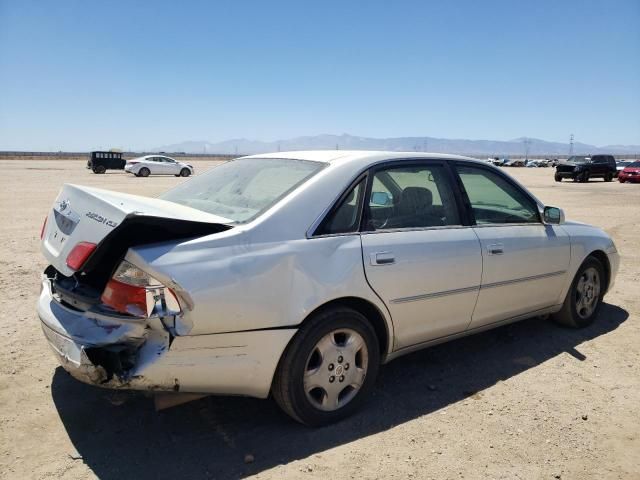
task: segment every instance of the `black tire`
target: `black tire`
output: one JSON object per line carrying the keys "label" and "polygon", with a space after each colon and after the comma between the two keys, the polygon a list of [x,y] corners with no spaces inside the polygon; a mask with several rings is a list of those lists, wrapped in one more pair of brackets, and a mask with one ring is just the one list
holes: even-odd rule
{"label": "black tire", "polygon": [[554,177],[555,181],[558,182],[562,182],[562,176],[560,174],[556,173]]}
{"label": "black tire", "polygon": [[[553,320],[562,325],[574,328],[583,328],[593,323],[600,309],[606,288],[606,280],[604,268],[601,262],[595,257],[589,256],[583,263],[578,270],[560,311],[552,315]],[[588,311],[582,308],[578,302],[586,294],[579,291],[579,285],[581,281],[593,271],[597,272],[599,284],[597,292],[592,291],[592,297],[596,304]]]}
{"label": "black tire", "polygon": [[621,183],[625,183],[626,181],[626,179],[620,178],[619,177],[619,182]]}
{"label": "black tire", "polygon": [[582,183],[587,183],[589,180],[589,173],[587,172],[583,172],[579,177],[579,182]]}
{"label": "black tire", "polygon": [[137,176],[142,177],[148,177],[150,174],[150,170],[146,167],[142,167],[138,172]]}
{"label": "black tire", "polygon": [[[338,421],[352,414],[362,403],[373,389],[379,368],[380,356],[378,340],[372,327],[365,317],[357,311],[344,307],[335,307],[316,314],[305,322],[287,347],[277,367],[272,388],[273,397],[282,410],[294,419],[308,426],[320,426]],[[337,381],[344,382],[339,394],[334,394],[339,401],[342,394],[347,398],[344,405],[331,410],[324,410],[313,402],[320,404],[330,397],[322,387],[312,388],[308,394],[305,390],[305,372],[316,370],[318,373],[326,372],[328,382],[340,389],[341,385]],[[351,355],[346,346],[339,353],[331,352],[324,358],[319,354],[321,342],[326,337],[334,335],[333,340],[342,335],[341,331],[355,332],[354,338],[358,338],[363,341],[366,351],[360,350],[360,363],[358,363],[358,354]],[[354,389],[348,382],[364,370],[364,378],[359,389]],[[344,376],[330,378],[333,373]]]}
{"label": "black tire", "polygon": [[104,174],[106,171],[106,167],[103,165],[98,165],[94,167],[93,168],[93,172],[96,174]]}
{"label": "black tire", "polygon": [[180,172],[180,176],[183,177],[188,177],[190,174],[191,173],[189,169],[187,168],[183,168]]}
{"label": "black tire", "polygon": [[611,182],[613,179],[613,174],[609,172],[607,173],[605,173],[604,180],[606,182]]}

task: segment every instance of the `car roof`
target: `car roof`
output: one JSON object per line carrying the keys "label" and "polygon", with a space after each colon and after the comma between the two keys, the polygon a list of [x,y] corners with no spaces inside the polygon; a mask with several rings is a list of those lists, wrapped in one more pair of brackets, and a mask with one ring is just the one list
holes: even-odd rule
{"label": "car roof", "polygon": [[467,160],[485,163],[470,157],[449,154],[407,151],[403,152],[389,151],[371,151],[349,150],[313,150],[311,151],[299,151],[277,152],[247,156],[241,158],[282,159],[287,159],[304,160],[328,163],[344,163],[354,161],[364,161],[368,160],[372,162],[379,160],[390,159],[427,159],[450,160]]}

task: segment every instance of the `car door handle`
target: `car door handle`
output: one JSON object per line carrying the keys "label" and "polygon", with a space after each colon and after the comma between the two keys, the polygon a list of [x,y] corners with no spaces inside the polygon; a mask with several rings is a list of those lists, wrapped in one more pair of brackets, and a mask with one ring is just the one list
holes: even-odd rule
{"label": "car door handle", "polygon": [[489,255],[502,255],[504,252],[504,245],[500,243],[496,244],[494,244],[488,245],[487,250]]}
{"label": "car door handle", "polygon": [[395,263],[395,258],[392,252],[385,251],[387,252],[378,252],[370,254],[371,265],[387,265]]}

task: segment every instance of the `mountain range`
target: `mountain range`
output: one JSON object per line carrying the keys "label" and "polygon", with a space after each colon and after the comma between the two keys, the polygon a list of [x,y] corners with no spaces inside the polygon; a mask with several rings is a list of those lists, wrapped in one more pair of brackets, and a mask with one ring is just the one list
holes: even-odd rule
{"label": "mountain range", "polygon": [[[469,155],[507,156],[524,155],[527,147],[529,156],[538,156],[567,155],[571,149],[568,143],[550,142],[544,140],[524,137],[506,141],[486,140],[451,139],[424,137],[370,138],[345,134],[339,135],[323,134],[325,135],[305,136],[274,141],[263,141],[243,139],[235,139],[214,143],[203,141],[189,141],[157,147],[148,151],[153,152],[174,152],[220,154],[251,154],[281,151],[330,149],[351,150],[423,151]],[[640,145],[613,145],[597,146],[581,143],[573,143],[573,153],[580,154],[609,153],[614,154],[634,154],[640,152]]]}

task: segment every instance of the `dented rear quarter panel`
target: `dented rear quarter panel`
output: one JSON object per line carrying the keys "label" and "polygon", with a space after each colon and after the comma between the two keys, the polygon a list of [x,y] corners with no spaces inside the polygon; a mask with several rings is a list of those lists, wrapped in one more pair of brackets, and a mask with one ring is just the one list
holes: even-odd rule
{"label": "dented rear quarter panel", "polygon": [[[276,241],[262,242],[251,242],[252,231],[236,232],[229,231],[200,240],[171,245],[131,249],[127,258],[150,272],[161,280],[170,280],[179,286],[192,304],[192,309],[185,312],[183,322],[192,326],[189,335],[195,335],[298,326],[312,311],[330,301],[345,297],[359,297],[372,303],[387,317],[386,308],[366,283],[362,261],[360,235],[353,235],[291,240],[285,243]],[[388,328],[392,338],[392,327],[388,320]]]}

